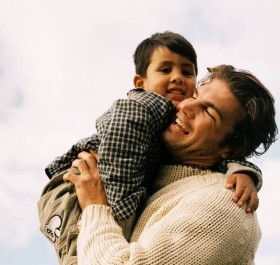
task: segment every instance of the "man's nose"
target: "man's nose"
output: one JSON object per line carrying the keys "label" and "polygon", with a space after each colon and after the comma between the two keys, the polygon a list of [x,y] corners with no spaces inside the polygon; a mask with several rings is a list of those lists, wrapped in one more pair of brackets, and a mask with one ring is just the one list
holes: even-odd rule
{"label": "man's nose", "polygon": [[186,115],[188,119],[192,119],[195,118],[196,106],[195,107],[196,103],[194,102],[190,100],[192,99],[187,99],[179,103],[177,107],[178,111],[180,111]]}

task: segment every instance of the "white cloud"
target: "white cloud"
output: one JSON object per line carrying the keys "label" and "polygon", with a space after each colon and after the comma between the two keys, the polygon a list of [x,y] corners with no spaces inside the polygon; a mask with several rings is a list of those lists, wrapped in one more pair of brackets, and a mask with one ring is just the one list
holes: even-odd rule
{"label": "white cloud", "polygon": [[[260,204],[258,212],[258,216],[263,235],[260,244],[260,253],[263,254],[276,255],[271,249],[279,249],[280,245],[279,241],[280,237],[280,231],[279,222],[280,214],[278,210],[280,202],[279,189],[278,190],[279,176],[279,168],[280,158],[276,159],[269,159],[261,164],[261,169],[263,170],[263,174],[264,184],[259,194]],[[275,263],[268,263],[271,264],[277,264]],[[278,255],[278,261],[280,258]]]}
{"label": "white cloud", "polygon": [[274,265],[278,265],[280,263],[280,259],[278,255],[266,255],[264,256],[257,256],[256,260],[255,261],[256,264],[259,265],[267,265],[265,264]]}

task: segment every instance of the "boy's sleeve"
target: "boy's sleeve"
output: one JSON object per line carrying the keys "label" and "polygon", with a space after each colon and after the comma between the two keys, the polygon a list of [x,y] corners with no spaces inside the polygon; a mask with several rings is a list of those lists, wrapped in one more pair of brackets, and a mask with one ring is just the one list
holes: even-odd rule
{"label": "boy's sleeve", "polygon": [[97,134],[93,134],[92,136],[82,139],[72,146],[72,148],[66,152],[66,153],[61,156],[55,158],[45,169],[45,171],[47,175],[50,179],[54,176],[67,169],[71,167],[72,163],[77,157],[78,154],[83,151],[88,151],[90,150],[97,151],[100,143],[99,139]]}
{"label": "boy's sleeve", "polygon": [[[125,220],[134,214],[141,201],[146,194],[146,190],[143,184],[147,171],[147,167],[154,166],[159,160],[159,153],[154,149],[160,149],[154,142],[159,142],[158,135],[167,125],[171,120],[175,108],[171,101],[157,94],[146,92],[142,90],[133,90],[129,95],[129,99],[120,99],[115,102],[110,110],[110,115],[102,115],[97,121],[97,129],[100,140],[100,144],[98,152],[99,156],[98,168],[102,180],[104,184],[108,201],[114,212],[118,220]],[[150,152],[155,152],[155,160],[147,162]]]}
{"label": "boy's sleeve", "polygon": [[223,173],[225,173],[229,175],[236,173],[243,173],[247,174],[251,177],[255,184],[257,191],[261,189],[263,181],[262,178],[262,173],[260,169],[254,164],[246,160],[223,160],[225,161],[221,161],[218,165],[218,170]]}

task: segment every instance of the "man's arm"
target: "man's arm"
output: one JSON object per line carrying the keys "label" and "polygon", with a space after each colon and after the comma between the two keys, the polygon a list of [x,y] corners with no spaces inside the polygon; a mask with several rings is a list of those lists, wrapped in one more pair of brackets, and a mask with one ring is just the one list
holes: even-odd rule
{"label": "man's arm", "polygon": [[[158,221],[153,220],[156,214],[150,219],[140,236],[135,242],[128,243],[123,237],[121,229],[115,221],[110,208],[102,205],[91,205],[86,208],[83,213],[81,222],[80,233],[78,240],[78,256],[80,264],[131,264],[135,265],[140,264],[211,264],[249,264],[256,249],[260,235],[258,225],[253,214],[248,215],[241,209],[231,202],[232,195],[230,191],[223,191],[201,196],[191,200],[187,198],[182,200],[163,216],[157,216]],[[141,218],[138,225],[145,224],[145,218]]]}

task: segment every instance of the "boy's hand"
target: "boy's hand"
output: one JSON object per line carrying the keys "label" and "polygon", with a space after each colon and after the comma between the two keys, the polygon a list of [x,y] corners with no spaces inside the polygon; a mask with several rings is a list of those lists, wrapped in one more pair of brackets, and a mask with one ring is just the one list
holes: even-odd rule
{"label": "boy's hand", "polygon": [[228,189],[235,189],[235,191],[233,197],[233,201],[236,202],[239,207],[243,207],[244,203],[248,201],[248,205],[246,206],[245,211],[248,213],[253,213],[258,207],[259,201],[256,188],[253,181],[249,175],[242,173],[236,173],[231,175],[230,175],[227,180],[226,187]]}

